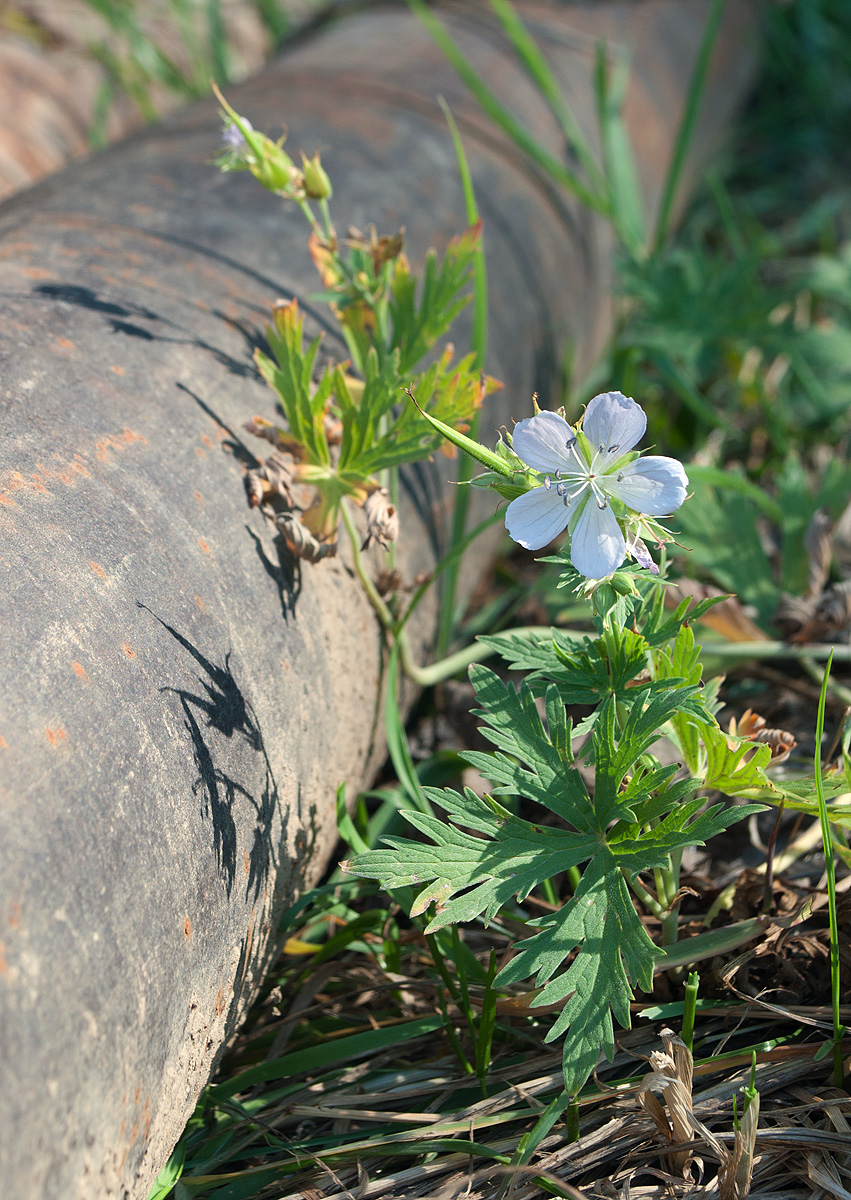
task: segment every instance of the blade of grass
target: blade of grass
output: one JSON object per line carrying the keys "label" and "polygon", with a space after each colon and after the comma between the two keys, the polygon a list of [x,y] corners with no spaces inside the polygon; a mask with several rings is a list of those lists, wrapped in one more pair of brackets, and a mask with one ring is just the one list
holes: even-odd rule
{"label": "blade of grass", "polygon": [[[484,372],[487,344],[488,300],[486,262],[482,237],[479,241],[473,264],[473,280],[474,290],[472,344],[476,370]],[[436,646],[437,658],[445,657],[453,638],[456,622],[456,597],[461,557],[455,556],[445,571]],[[451,133],[465,202],[467,224],[472,227],[480,220],[470,168],[457,125],[448,106],[443,98],[438,99]],[[450,545],[450,553],[464,540],[469,506],[469,488],[461,487],[455,498]],[[468,455],[460,455],[458,463],[457,482],[465,485],[472,478],[473,464]],[[469,430],[473,438],[478,437],[479,413],[476,413]]]}
{"label": "blade of grass", "polygon": [[530,35],[509,0],[490,0],[491,7],[517,56],[550,108],[559,124],[570,147],[588,177],[590,184],[601,195],[605,194],[605,177],[578,123],[564,97],[559,85],[538,45]]}
{"label": "blade of grass", "polygon": [[824,792],[821,756],[828,682],[833,658],[832,653],[825,666],[817,713],[816,740],[814,763],[815,782],[825,861],[828,896],[830,951],[831,990],[833,1025],[833,1051],[834,1083],[837,1088],[843,1088],[842,1043],[845,1029],[840,1017],[840,968],[836,895],[835,866],[831,829]]}
{"label": "blade of grass", "polygon": [[761,488],[743,476],[721,468],[692,464],[688,464],[689,480],[700,481],[715,487],[737,492],[749,498],[774,522],[781,527],[783,523],[783,511],[780,505]]}
{"label": "blade of grass", "polygon": [[608,187],[608,206],[613,225],[625,248],[634,258],[644,257],[645,223],[644,202],[630,139],[623,117],[623,109],[628,79],[628,62],[621,53],[611,65],[604,44],[597,43],[594,78],[597,113],[600,129],[604,169]]}
{"label": "blade of grass", "polygon": [[688,151],[694,136],[712,52],[719,31],[726,0],[713,0],[701,41],[670,163],[666,176],[653,241],[653,252],[658,252],[667,236],[674,202]]}
{"label": "blade of grass", "polygon": [[406,792],[408,800],[415,809],[429,815],[433,813],[432,807],[423,794],[419,779],[411,755],[406,732],[397,701],[399,676],[399,650],[396,642],[388,658],[386,681],[385,704],[385,727],[388,751],[392,764],[400,783]]}
{"label": "blade of grass", "polygon": [[731,421],[716,408],[705,401],[697,388],[683,367],[674,361],[668,354],[661,350],[648,351],[648,359],[656,368],[665,381],[670,385],[683,402],[691,411],[711,428],[717,427],[722,429],[727,433],[735,436],[736,431]]}
{"label": "blade of grass", "polygon": [[495,950],[491,950],[483,998],[478,1023],[478,1032],[475,1044],[475,1070],[484,1098],[488,1097],[487,1077],[490,1065],[493,1038],[496,1022],[496,1003],[497,993],[492,984],[497,974],[498,966]]}
{"label": "blade of grass", "polygon": [[468,534],[460,541],[455,543],[452,548],[440,561],[436,566],[431,576],[422,583],[413,594],[410,602],[402,618],[395,628],[396,635],[402,630],[416,608],[435,581],[447,567],[458,560],[467,548],[479,535],[492,525],[504,519],[504,513],[496,512],[492,516],[485,518]]}
{"label": "blade of grass", "polygon": [[428,1035],[443,1027],[442,1018],[436,1014],[415,1020],[328,1041],[249,1068],[221,1084],[212,1086],[209,1090],[212,1099],[228,1098],[251,1088],[259,1083],[286,1078],[302,1071],[316,1071],[322,1067],[332,1066],[350,1058],[387,1049],[409,1040]]}
{"label": "blade of grass", "polygon": [[501,103],[469,61],[440,21],[421,0],[406,0],[410,8],[421,21],[491,120],[523,151],[554,180],[562,185],[582,202],[595,211],[608,215],[608,201],[584,184],[577,175],[552,155],[527,131],[519,120]]}

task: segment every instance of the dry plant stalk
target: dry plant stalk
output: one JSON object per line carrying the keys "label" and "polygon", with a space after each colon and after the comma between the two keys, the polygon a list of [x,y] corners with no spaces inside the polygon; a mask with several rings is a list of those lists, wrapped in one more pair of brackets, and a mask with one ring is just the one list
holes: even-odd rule
{"label": "dry plant stalk", "polygon": [[[683,1146],[693,1141],[696,1133],[712,1148],[720,1163],[717,1177],[700,1189],[700,1195],[707,1198],[717,1196],[721,1200],[745,1200],[749,1192],[754,1164],[754,1153],[759,1115],[759,1094],[748,1091],[749,1102],[735,1131],[732,1149],[722,1143],[693,1113],[693,1057],[685,1043],[668,1028],[660,1031],[664,1049],[650,1054],[651,1072],[642,1080],[637,1097],[640,1104],[651,1117],[660,1133],[672,1144]],[[702,1161],[689,1149],[684,1148],[667,1154],[669,1169],[689,1180],[693,1179],[692,1164],[702,1169]],[[666,1106],[653,1094],[655,1090],[661,1091]]]}
{"label": "dry plant stalk", "polygon": [[[694,1140],[694,1124],[692,1096],[693,1058],[686,1044],[668,1028],[659,1031],[665,1050],[652,1052],[649,1059],[652,1070],[642,1081],[637,1096],[639,1102],[651,1118],[662,1136],[678,1146]],[[687,1149],[668,1154],[669,1169],[691,1178],[690,1166],[694,1159],[692,1152]],[[654,1090],[661,1091],[667,1110],[654,1094]]]}

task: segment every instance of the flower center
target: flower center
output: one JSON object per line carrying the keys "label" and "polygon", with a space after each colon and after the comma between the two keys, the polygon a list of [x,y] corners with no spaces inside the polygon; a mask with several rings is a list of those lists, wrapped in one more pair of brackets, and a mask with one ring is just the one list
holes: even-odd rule
{"label": "flower center", "polygon": [[[565,506],[569,507],[586,489],[590,489],[600,509],[604,509],[608,506],[609,498],[604,489],[598,481],[595,472],[600,458],[617,450],[617,445],[606,450],[605,446],[599,445],[589,465],[577,447],[577,440],[575,436],[566,441],[566,447],[575,460],[576,468],[567,460],[566,468],[556,470],[555,474],[557,495],[562,499]],[[551,476],[545,476],[544,485],[548,491],[552,486]]]}

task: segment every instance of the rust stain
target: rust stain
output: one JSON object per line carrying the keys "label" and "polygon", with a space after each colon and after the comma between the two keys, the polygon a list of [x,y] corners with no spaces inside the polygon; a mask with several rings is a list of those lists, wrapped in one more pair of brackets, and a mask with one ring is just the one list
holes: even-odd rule
{"label": "rust stain", "polygon": [[152,173],[147,176],[148,181],[152,183],[156,188],[174,192],[176,185],[174,179],[159,173]]}
{"label": "rust stain", "polygon": [[195,489],[193,493],[194,498],[196,502],[200,504],[204,503],[205,499],[203,495],[199,490]]}
{"label": "rust stain", "polygon": [[139,1099],[141,1094],[141,1084],[138,1084],[135,1092],[133,1101],[134,1105],[138,1104]]}
{"label": "rust stain", "polygon": [[75,344],[69,339],[62,337],[57,337],[56,341],[59,346],[65,349],[76,350]]}
{"label": "rust stain", "polygon": [[129,205],[129,210],[143,216],[150,216],[153,210],[149,205],[136,203]]}
{"label": "rust stain", "polygon": [[59,248],[59,253],[68,258],[75,258],[79,257],[79,250],[65,246]]}
{"label": "rust stain", "polygon": [[196,604],[200,611],[205,612],[206,608],[205,604],[203,600],[199,595],[195,595],[194,600]]}
{"label": "rust stain", "polygon": [[217,1017],[222,1014],[225,1006],[224,1003],[223,988],[220,987],[215,998],[214,1009],[214,1013]]}
{"label": "rust stain", "polygon": [[149,1136],[151,1120],[149,1098],[146,1098],[143,1116],[143,1124],[145,1140],[148,1140]]}
{"label": "rust stain", "polygon": [[195,446],[194,450],[197,455],[202,458],[206,456],[206,452],[200,447]]}
{"label": "rust stain", "polygon": [[[86,462],[88,455],[85,451],[74,452],[72,461],[64,460],[61,454],[54,451],[51,458],[56,462],[49,465],[36,463],[39,473],[30,473],[27,477],[20,471],[9,471],[0,480],[0,504],[9,507],[18,507],[18,502],[12,494],[21,491],[35,492],[45,495],[51,494],[48,485],[58,482],[72,487],[80,476],[87,478],[91,475]],[[121,433],[108,435],[95,442],[95,457],[101,462],[107,462],[112,451],[123,452],[131,445],[147,445],[147,437],[129,428],[125,428]]]}
{"label": "rust stain", "polygon": [[198,538],[198,544],[204,553],[207,554],[211,553],[210,546],[203,538]]}
{"label": "rust stain", "polygon": [[48,740],[55,749],[60,742],[67,739],[67,731],[60,725],[55,728],[47,727],[45,732]]}
{"label": "rust stain", "polygon": [[75,660],[72,660],[72,667],[75,673],[80,679],[85,680],[87,679],[87,674],[85,669],[81,663]]}
{"label": "rust stain", "polygon": [[19,925],[22,911],[20,902],[16,901],[13,901],[10,909],[9,922],[8,922],[11,928],[16,929]]}
{"label": "rust stain", "polygon": [[109,369],[117,375],[122,376],[126,375],[123,367],[116,365],[111,365]]}
{"label": "rust stain", "polygon": [[0,252],[0,258],[11,258],[16,257],[34,250],[37,248],[35,243],[19,241],[7,244]]}
{"label": "rust stain", "polygon": [[122,644],[121,648],[124,652],[128,658],[132,659],[136,657],[136,653],[128,644]]}
{"label": "rust stain", "polygon": [[192,927],[190,918],[187,916],[184,921],[184,935],[187,940],[191,938],[192,932]]}
{"label": "rust stain", "polygon": [[209,305],[200,300],[196,300],[195,305],[198,309],[204,312],[209,312],[210,310]]}
{"label": "rust stain", "polygon": [[90,566],[93,572],[100,578],[106,578],[106,573],[104,569],[95,561],[90,562]]}
{"label": "rust stain", "polygon": [[122,451],[128,446],[139,443],[147,445],[147,439],[142,435],[126,427],[121,434],[106,436],[95,443],[95,457],[100,461],[107,461],[108,455],[111,450]]}
{"label": "rust stain", "polygon": [[134,252],[127,251],[125,254],[127,261],[136,265],[142,265],[144,261],[140,255]]}
{"label": "rust stain", "polygon": [[8,964],[6,960],[5,953],[6,950],[5,943],[0,942],[0,974],[4,975],[8,973]]}
{"label": "rust stain", "polygon": [[244,853],[244,870],[246,875],[250,875],[250,856],[247,850]]}
{"label": "rust stain", "polygon": [[37,267],[31,267],[27,268],[23,268],[21,272],[25,277],[36,279],[47,279],[52,277],[52,273],[43,268]]}
{"label": "rust stain", "polygon": [[203,444],[209,447],[214,447],[214,441],[206,434],[201,436],[201,440]]}
{"label": "rust stain", "polygon": [[4,738],[0,734],[0,750],[8,748],[8,745]]}

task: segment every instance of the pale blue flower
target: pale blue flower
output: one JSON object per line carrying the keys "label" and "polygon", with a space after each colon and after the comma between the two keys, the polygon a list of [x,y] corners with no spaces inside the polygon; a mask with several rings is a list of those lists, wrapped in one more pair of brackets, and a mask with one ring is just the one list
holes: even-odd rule
{"label": "pale blue flower", "polygon": [[[233,120],[227,120],[222,136],[223,143],[226,148],[236,153],[241,153],[249,148],[243,133]],[[247,118],[241,118],[243,124],[249,131],[253,131],[253,127]]]}
{"label": "pale blue flower", "polygon": [[[664,456],[639,457],[630,453],[646,431],[646,416],[638,404],[618,391],[596,395],[587,406],[580,435],[556,412],[542,411],[516,425],[513,435],[513,450],[530,468],[546,474],[543,483],[510,502],[506,514],[506,526],[511,537],[529,550],[539,550],[566,528],[570,528],[570,560],[579,573],[591,579],[603,578],[621,567],[628,550],[622,527],[611,501],[622,519],[634,513],[657,517],[671,514],[686,499],[688,480],[681,463]],[[640,542],[644,555],[635,555],[635,538],[631,535],[629,550],[642,564],[647,550]]]}

